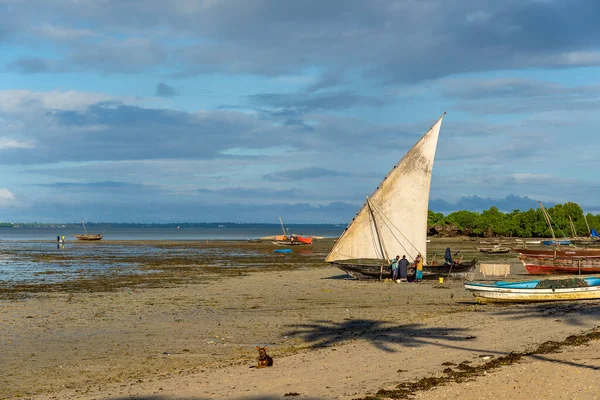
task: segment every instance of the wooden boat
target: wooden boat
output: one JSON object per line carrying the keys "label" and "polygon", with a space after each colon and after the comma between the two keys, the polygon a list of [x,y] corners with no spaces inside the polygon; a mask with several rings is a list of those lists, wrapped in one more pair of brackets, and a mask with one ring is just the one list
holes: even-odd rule
{"label": "wooden boat", "polygon": [[325,260],[358,279],[382,279],[389,276],[389,266],[393,257],[405,255],[410,262],[420,253],[423,257],[423,276],[428,269],[426,257],[427,241],[427,219],[431,176],[439,132],[444,114],[437,121],[390,171],[373,193],[366,201],[338,239]]}
{"label": "wooden boat", "polygon": [[74,234],[70,235],[72,236],[79,240],[86,241],[97,241],[102,239],[103,235],[103,233],[97,234],[88,234],[84,222],[82,218],[83,229],[84,227],[84,234]]}
{"label": "wooden boat", "polygon": [[[477,259],[469,261],[456,263],[451,267],[445,264],[439,265],[423,265],[423,279],[437,279],[440,277],[451,280],[469,280],[473,279],[476,269]],[[388,277],[390,269],[389,265],[378,265],[373,263],[369,264],[370,260],[354,260],[354,262],[346,259],[344,263],[333,262],[333,264],[352,277],[359,280],[377,280]],[[414,270],[408,274],[408,278],[414,278],[415,274]]]}
{"label": "wooden boat", "polygon": [[283,235],[274,236],[271,240],[272,243],[277,245],[286,246],[307,245],[311,245],[313,241],[313,237],[307,237],[300,235],[290,234],[288,229],[286,229],[280,216],[279,218],[283,232]]}
{"label": "wooden boat", "polygon": [[529,274],[600,274],[600,249],[543,249],[545,250],[523,249],[512,249],[519,254],[519,259]]}
{"label": "wooden boat", "polygon": [[[519,258],[528,273],[537,275],[552,274],[593,274],[600,273],[600,249],[585,249],[563,248],[558,244],[552,249],[527,249],[521,248],[512,250],[519,253]],[[550,230],[554,241],[556,241],[550,218],[541,201],[540,206]]]}
{"label": "wooden boat", "polygon": [[571,244],[571,241],[567,239],[562,239],[564,240],[548,240],[542,241],[543,244],[547,246],[558,245],[563,245],[567,246],[567,245]]}
{"label": "wooden boat", "polygon": [[505,248],[497,246],[489,248],[479,248],[478,250],[481,252],[493,254],[497,254],[508,253],[510,250],[510,248]]}
{"label": "wooden boat", "polygon": [[550,301],[577,300],[600,299],[600,278],[596,277],[589,277],[584,279],[578,278],[537,280],[510,282],[497,282],[492,284],[469,282],[464,283],[465,289],[472,293],[478,303],[498,302],[533,302]]}

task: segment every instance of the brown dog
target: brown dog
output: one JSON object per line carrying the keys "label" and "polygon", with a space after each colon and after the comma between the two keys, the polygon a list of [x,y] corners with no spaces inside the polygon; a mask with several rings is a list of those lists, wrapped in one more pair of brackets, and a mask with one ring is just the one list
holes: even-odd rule
{"label": "brown dog", "polygon": [[273,358],[269,356],[266,352],[266,346],[262,347],[262,348],[258,346],[256,347],[259,353],[258,362],[256,366],[256,368],[262,368],[269,367],[273,365]]}

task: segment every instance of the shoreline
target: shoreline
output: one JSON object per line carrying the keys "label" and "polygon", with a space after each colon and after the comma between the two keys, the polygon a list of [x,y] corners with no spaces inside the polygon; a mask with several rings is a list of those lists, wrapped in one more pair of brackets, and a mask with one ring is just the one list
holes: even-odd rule
{"label": "shoreline", "polygon": [[[298,398],[362,398],[401,383],[444,374],[445,363],[481,365],[485,356],[494,358],[515,352],[524,352],[546,341],[558,341],[598,327],[600,302],[588,302],[516,305],[511,306],[477,305],[460,283],[435,283],[405,284],[350,281],[337,268],[322,266],[255,272],[212,279],[201,283],[179,284],[170,287],[122,288],[106,292],[38,293],[19,301],[3,301],[0,318],[6,333],[1,340],[4,348],[0,398],[63,399],[133,398],[283,398],[286,393],[299,393]],[[266,345],[276,364],[271,368],[258,370],[247,368],[256,362],[255,345]],[[450,384],[428,392],[418,392],[418,396],[450,389],[464,384]],[[595,349],[593,355],[600,358],[597,342],[586,347]],[[515,365],[487,374],[494,375]]]}

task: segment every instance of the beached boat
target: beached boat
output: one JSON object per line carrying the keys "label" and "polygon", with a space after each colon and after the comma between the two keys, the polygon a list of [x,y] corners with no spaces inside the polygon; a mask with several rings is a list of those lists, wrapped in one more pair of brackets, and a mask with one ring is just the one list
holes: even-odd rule
{"label": "beached boat", "polygon": [[[325,260],[358,279],[382,279],[389,276],[389,266],[393,257],[405,255],[410,262],[419,254],[424,257],[423,277],[431,266],[427,264],[426,254],[427,244],[427,220],[431,175],[439,133],[444,114],[437,121],[391,170],[364,204],[339,238]],[[460,272],[459,264],[447,272]],[[440,266],[436,266],[434,271],[446,271]],[[465,264],[465,268],[476,268],[469,265]]]}
{"label": "beached boat", "polygon": [[479,248],[478,250],[481,252],[492,254],[497,254],[508,253],[510,250],[510,248],[507,248],[496,246],[489,248]]}
{"label": "beached boat", "polygon": [[529,274],[539,275],[540,274],[600,274],[600,249],[547,249],[542,250],[517,248],[512,250],[519,253],[519,259]]}
{"label": "beached boat", "polygon": [[79,240],[86,241],[97,241],[102,239],[103,235],[103,233],[97,234],[88,234],[84,222],[82,218],[82,223],[84,230],[85,234],[74,234],[70,235],[72,236]]}
{"label": "beached boat", "polygon": [[541,242],[546,246],[561,245],[567,246],[571,244],[571,241],[568,239],[564,239],[562,240],[547,240]]}
{"label": "beached boat", "polygon": [[[477,258],[471,261],[456,263],[451,266],[446,264],[438,265],[423,265],[423,279],[437,279],[441,277],[452,280],[469,280],[473,279],[476,270]],[[343,263],[332,263],[343,271],[354,278],[360,280],[377,280],[383,278],[389,277],[389,265],[384,265],[383,267],[372,260],[356,260],[356,263],[347,262]],[[409,270],[409,279],[415,278],[414,269],[411,273]]]}
{"label": "beached boat", "polygon": [[[560,244],[555,244],[553,249],[534,249],[516,248],[512,250],[519,253],[519,258],[528,273],[536,275],[553,274],[600,274],[600,249],[578,249],[566,247],[561,247]],[[540,206],[550,230],[554,241],[556,241],[550,218],[541,201]]]}
{"label": "beached boat", "polygon": [[465,289],[472,293],[478,303],[499,302],[531,302],[554,301],[577,300],[600,299],[600,278],[596,277],[589,277],[584,279],[580,278],[536,280],[509,282],[498,282],[490,284],[485,283],[467,282],[464,283]]}
{"label": "beached boat", "polygon": [[277,235],[272,238],[271,241],[274,244],[284,246],[309,245],[311,245],[313,241],[313,238],[295,234],[291,234],[288,229],[286,229],[280,216],[279,218],[283,232],[283,235]]}

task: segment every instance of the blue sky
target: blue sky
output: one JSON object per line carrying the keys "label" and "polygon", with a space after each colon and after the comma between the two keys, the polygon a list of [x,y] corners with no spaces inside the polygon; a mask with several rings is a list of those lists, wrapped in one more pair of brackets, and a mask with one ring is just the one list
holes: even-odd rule
{"label": "blue sky", "polygon": [[280,214],[287,223],[347,223],[389,170],[445,110],[431,185],[430,209],[446,213],[460,209],[479,211],[494,205],[506,211],[536,207],[538,199],[547,203],[578,202],[586,212],[600,213],[600,178],[596,169],[600,145],[597,138],[600,121],[600,3],[594,1],[524,0],[503,2],[480,0],[364,1],[104,0],[0,0],[0,221],[31,222],[133,222],[277,222]]}

